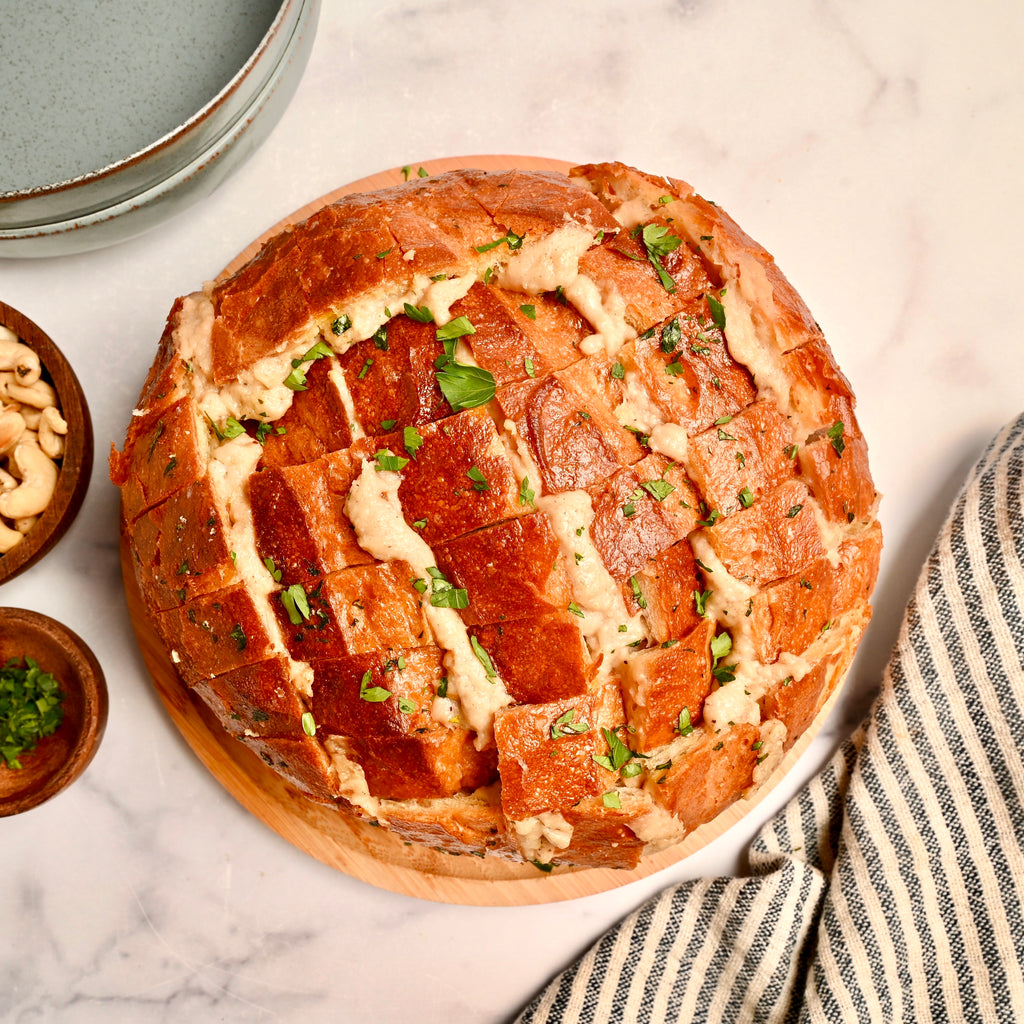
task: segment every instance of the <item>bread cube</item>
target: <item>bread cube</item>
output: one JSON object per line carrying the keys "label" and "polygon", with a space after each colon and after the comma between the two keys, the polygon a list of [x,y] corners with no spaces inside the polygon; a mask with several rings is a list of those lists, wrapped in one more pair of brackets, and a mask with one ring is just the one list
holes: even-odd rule
{"label": "bread cube", "polygon": [[[567,610],[572,597],[567,574],[559,558],[559,545],[546,516],[538,511],[475,532],[438,546],[434,550],[438,567],[453,585],[468,590],[469,606],[460,612],[466,624],[482,625],[540,616]],[[515,586],[509,586],[510,579],[516,581]]]}
{"label": "bread cube", "polygon": [[[402,479],[398,494],[406,520],[411,524],[423,523],[416,527],[429,545],[433,546],[482,527],[523,513],[528,508],[519,501],[519,482],[509,462],[492,420],[484,408],[472,408],[435,423],[422,425],[417,431],[422,442],[401,471]],[[410,455],[403,439],[391,449],[403,458]]]}
{"label": "bread cube", "polygon": [[688,302],[680,312],[663,320],[624,348],[620,356],[628,372],[636,372],[649,395],[650,400],[661,412],[666,421],[681,424],[692,435],[708,429],[721,417],[736,414],[756,400],[757,394],[749,372],[731,358],[721,331],[715,325],[705,299]]}
{"label": "bread cube", "polygon": [[261,466],[286,466],[310,462],[326,453],[344,449],[352,443],[352,432],[347,409],[332,373],[338,366],[338,360],[332,357],[320,357],[299,367],[306,377],[305,389],[296,391],[291,404],[285,414],[261,431],[264,450]]}
{"label": "bread cube", "polygon": [[495,624],[471,626],[469,631],[488,653],[509,695],[518,703],[545,703],[585,694],[595,669],[574,615],[568,612],[555,612],[550,614],[507,620]]}
{"label": "bread cube", "polygon": [[477,282],[465,297],[451,306],[450,317],[466,316],[476,330],[465,338],[478,365],[491,372],[498,386],[531,378],[540,378],[575,361],[580,356],[578,345],[591,331],[579,314],[550,295],[527,296]]}
{"label": "bread cube", "polygon": [[757,726],[745,723],[733,726],[721,733],[708,733],[700,736],[684,755],[673,758],[670,767],[650,770],[645,786],[656,802],[662,805],[680,821],[688,832],[715,817],[741,796],[752,783],[754,770],[759,755],[755,746],[760,740],[760,732]]}
{"label": "bread cube", "polygon": [[749,505],[794,476],[796,450],[790,425],[771,401],[758,401],[728,419],[714,425],[692,439],[690,446],[691,470],[707,504],[725,514]]}
{"label": "bread cube", "polygon": [[249,590],[242,584],[236,584],[222,590],[197,596],[183,605],[157,614],[155,620],[157,627],[169,650],[172,663],[185,683],[191,686],[239,667],[265,660],[279,653]]}
{"label": "bread cube", "polygon": [[637,572],[623,588],[628,610],[633,614],[642,613],[655,640],[659,643],[682,637],[702,621],[703,615],[698,609],[699,597],[707,586],[705,578],[698,566],[691,547],[687,541],[683,540],[662,551]]}
{"label": "bread cube", "polygon": [[691,728],[700,725],[704,700],[712,688],[712,663],[709,644],[716,628],[711,620],[704,619],[685,636],[677,640],[670,640],[660,646],[632,653],[623,666],[622,687],[627,722],[635,732],[639,749],[646,751],[665,745],[680,735],[680,715],[686,711],[685,723]]}
{"label": "bread cube", "polygon": [[810,495],[805,484],[792,479],[766,495],[751,507],[716,521],[702,532],[732,576],[758,586],[801,572],[812,560],[825,556],[825,551]]}
{"label": "bread cube", "polygon": [[362,767],[371,796],[389,800],[426,799],[447,796],[460,790],[488,784],[492,780],[495,764],[494,750],[477,751],[473,733],[458,724],[437,722],[431,714],[432,703],[444,673],[441,651],[433,646],[408,650],[394,648],[314,661],[312,712],[322,734],[344,737],[346,746]]}
{"label": "bread cube", "polygon": [[125,451],[131,451],[130,462],[125,464],[122,491],[122,510],[126,522],[130,522],[174,493],[204,476],[208,460],[209,432],[200,420],[193,397],[186,397],[134,419],[131,424]]}
{"label": "bread cube", "polygon": [[354,565],[370,563],[373,559],[358,544],[354,530],[344,511],[348,490],[361,468],[360,463],[345,451],[305,464],[289,467],[268,467],[260,469],[248,479],[256,546],[261,558],[270,560],[285,586],[295,583],[307,584],[326,574]]}
{"label": "bread cube", "polygon": [[141,591],[151,611],[160,611],[177,606],[194,597],[222,589],[239,579],[230,555],[230,545],[223,513],[215,498],[207,476],[170,495],[167,499],[138,518],[129,530],[137,556],[137,571]]}
{"label": "bread cube", "polygon": [[306,606],[287,588],[270,596],[270,602],[283,632],[288,650],[295,659],[309,661],[394,647],[413,648],[430,643],[430,635],[418,596],[412,585],[415,575],[407,562],[399,561],[354,566],[322,577],[314,585],[307,584],[303,589]]}

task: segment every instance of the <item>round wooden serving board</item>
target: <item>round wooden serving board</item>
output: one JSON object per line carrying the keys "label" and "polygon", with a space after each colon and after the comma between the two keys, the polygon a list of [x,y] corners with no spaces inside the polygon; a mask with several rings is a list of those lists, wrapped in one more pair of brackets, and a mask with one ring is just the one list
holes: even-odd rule
{"label": "round wooden serving board", "polygon": [[[295,846],[341,872],[381,888],[429,900],[465,905],[516,906],[567,900],[610,890],[662,870],[707,845],[747,814],[798,759],[827,716],[836,697],[838,686],[811,726],[788,753],[773,777],[753,798],[739,801],[712,821],[689,834],[681,843],[646,860],[634,870],[556,868],[547,874],[528,864],[514,864],[492,857],[454,856],[407,843],[398,836],[303,796],[263,763],[252,751],[229,735],[182,683],[146,613],[135,578],[126,542],[122,542],[122,567],[129,612],[146,666],[160,697],[188,744],[225,789],[253,814]],[[386,171],[341,188],[311,203],[269,230],[239,255],[220,275],[229,276],[256,254],[263,241],[346,193],[390,187],[418,174],[420,164]],[[571,165],[558,160],[509,156],[476,156],[429,162],[422,167],[431,174],[462,167],[489,169],[521,168],[566,171]]]}

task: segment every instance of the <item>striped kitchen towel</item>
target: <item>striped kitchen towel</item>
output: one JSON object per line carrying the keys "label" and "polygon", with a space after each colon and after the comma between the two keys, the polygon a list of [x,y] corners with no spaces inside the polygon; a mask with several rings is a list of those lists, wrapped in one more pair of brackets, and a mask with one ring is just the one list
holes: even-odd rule
{"label": "striped kitchen towel", "polygon": [[644,904],[541,992],[517,1019],[521,1024],[545,1022],[883,1022],[1024,1021],[1024,484],[1024,415],[997,435],[968,478],[920,577],[879,695],[866,722],[815,779],[760,831],[750,850],[751,877],[707,879],[680,884]]}

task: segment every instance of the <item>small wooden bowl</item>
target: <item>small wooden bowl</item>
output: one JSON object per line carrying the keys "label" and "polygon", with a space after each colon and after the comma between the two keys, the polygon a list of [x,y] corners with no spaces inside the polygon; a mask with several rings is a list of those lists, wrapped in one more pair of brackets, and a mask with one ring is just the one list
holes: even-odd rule
{"label": "small wooden bowl", "polygon": [[53,734],[40,740],[34,750],[21,756],[22,770],[9,769],[0,758],[0,817],[13,815],[37,806],[55,795],[76,780],[90,763],[98,747],[106,726],[108,710],[108,693],[103,672],[93,653],[80,637],[60,623],[42,614],[15,608],[0,608],[0,667],[12,659],[21,662],[27,656],[36,661],[42,670],[54,676],[65,695],[63,722]]}
{"label": "small wooden bowl", "polygon": [[93,435],[90,415],[82,388],[72,368],[58,347],[37,325],[15,309],[0,301],[0,324],[6,326],[39,355],[43,368],[43,376],[56,389],[60,410],[69,427],[66,443],[53,499],[21,542],[5,554],[0,554],[0,584],[34,564],[58,542],[70,526],[81,507],[89,484],[93,462]]}

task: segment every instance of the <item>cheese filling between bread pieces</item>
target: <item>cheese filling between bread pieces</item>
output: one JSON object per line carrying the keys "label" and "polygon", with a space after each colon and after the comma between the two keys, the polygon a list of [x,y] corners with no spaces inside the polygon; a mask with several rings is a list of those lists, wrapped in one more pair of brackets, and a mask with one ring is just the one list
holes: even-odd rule
{"label": "cheese filling between bread pieces", "polygon": [[[444,649],[448,680],[447,697],[435,697],[432,712],[437,721],[451,721],[454,701],[463,723],[476,732],[478,747],[486,746],[492,738],[494,712],[512,701],[499,677],[490,677],[474,652],[466,626],[456,610],[434,606],[421,594],[421,604],[438,646]],[[437,564],[429,545],[405,521],[398,495],[401,478],[398,472],[378,471],[373,461],[363,460],[360,474],[352,484],[346,504],[346,512],[353,525],[360,546],[375,558],[385,561],[405,560],[421,578],[429,578],[428,569]]]}

